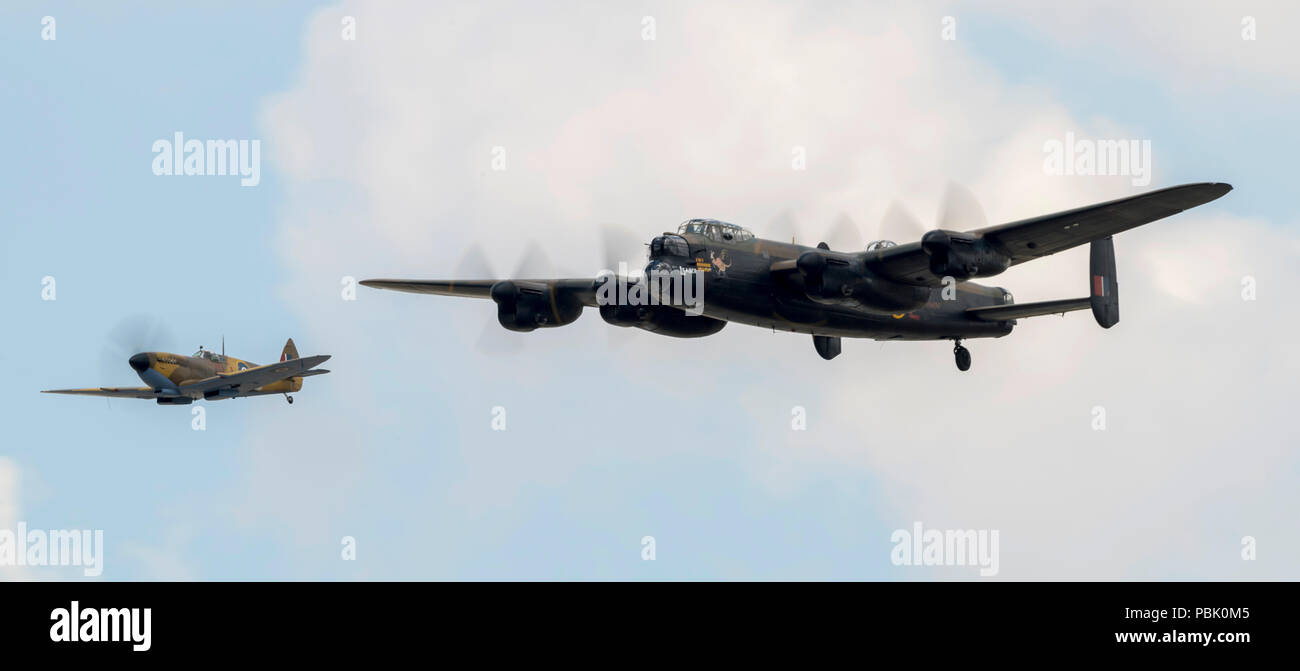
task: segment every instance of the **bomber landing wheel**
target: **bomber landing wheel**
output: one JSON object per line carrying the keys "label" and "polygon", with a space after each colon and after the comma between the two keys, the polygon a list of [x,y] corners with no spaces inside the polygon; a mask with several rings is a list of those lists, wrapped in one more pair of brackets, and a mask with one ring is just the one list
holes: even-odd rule
{"label": "bomber landing wheel", "polygon": [[286,399],[289,404],[293,404],[294,400],[292,396],[286,395]]}
{"label": "bomber landing wheel", "polygon": [[955,345],[954,350],[955,360],[957,368],[961,371],[967,371],[971,366],[971,355],[968,349],[960,345]]}

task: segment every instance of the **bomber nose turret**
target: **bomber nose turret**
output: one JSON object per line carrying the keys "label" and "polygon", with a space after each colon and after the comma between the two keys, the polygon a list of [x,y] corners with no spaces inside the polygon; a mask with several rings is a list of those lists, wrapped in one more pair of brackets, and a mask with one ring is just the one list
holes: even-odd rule
{"label": "bomber nose turret", "polygon": [[129,358],[128,362],[131,368],[140,373],[149,368],[150,364],[148,354],[144,353],[137,353]]}

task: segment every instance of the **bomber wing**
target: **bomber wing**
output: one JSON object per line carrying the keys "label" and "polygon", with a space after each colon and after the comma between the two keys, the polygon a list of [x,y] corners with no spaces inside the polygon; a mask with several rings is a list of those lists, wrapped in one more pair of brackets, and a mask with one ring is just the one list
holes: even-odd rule
{"label": "bomber wing", "polygon": [[[427,280],[405,279],[368,279],[360,281],[361,285],[373,288],[424,294],[491,299],[491,287],[501,280]],[[509,280],[522,287],[538,289],[543,291],[572,293],[587,307],[596,307],[595,292],[593,288],[594,278],[576,279],[563,279]]]}
{"label": "bomber wing", "polygon": [[[1182,185],[1047,215],[970,231],[967,235],[989,241],[1008,255],[1013,265],[1053,254],[1170,216],[1219,198],[1232,189],[1230,184],[1209,182]],[[873,272],[899,282],[923,286],[935,286],[941,280],[930,272],[929,257],[918,241],[893,247],[866,252],[865,262]]]}
{"label": "bomber wing", "polygon": [[490,288],[497,280],[416,280],[394,279],[371,279],[360,281],[361,285],[373,288],[425,294],[479,298],[490,298]]}

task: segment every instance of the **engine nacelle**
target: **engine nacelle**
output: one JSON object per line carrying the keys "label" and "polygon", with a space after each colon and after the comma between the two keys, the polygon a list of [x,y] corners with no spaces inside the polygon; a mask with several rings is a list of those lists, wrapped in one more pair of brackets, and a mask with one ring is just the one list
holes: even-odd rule
{"label": "engine nacelle", "polygon": [[1011,258],[987,240],[955,232],[940,230],[935,230],[926,233],[922,238],[921,243],[922,249],[930,256],[930,271],[938,277],[949,276],[960,280],[997,275],[1006,270],[1011,262]]}
{"label": "engine nacelle", "polygon": [[561,290],[552,282],[520,282],[505,280],[492,285],[490,292],[491,297],[498,306],[498,321],[506,329],[521,332],[529,332],[539,328],[551,328],[569,324],[580,318],[584,305],[574,292]]}
{"label": "engine nacelle", "polygon": [[803,279],[805,292],[809,299],[822,304],[847,304],[884,311],[908,310],[925,303],[929,298],[929,289],[902,284],[879,277],[866,268],[862,259],[853,256],[825,254],[809,250],[796,259],[796,267]]}
{"label": "engine nacelle", "polygon": [[599,307],[601,318],[611,325],[623,327],[633,327],[667,336],[685,338],[703,337],[719,332],[727,322],[700,315],[691,315],[676,307],[661,305],[642,305],[638,306],[610,304]]}

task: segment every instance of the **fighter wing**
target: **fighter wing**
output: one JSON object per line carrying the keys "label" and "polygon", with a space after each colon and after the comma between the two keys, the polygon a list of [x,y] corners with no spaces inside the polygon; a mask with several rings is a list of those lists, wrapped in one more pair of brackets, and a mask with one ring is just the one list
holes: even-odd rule
{"label": "fighter wing", "polygon": [[152,387],[100,387],[98,388],[51,390],[45,390],[40,393],[99,396],[106,397],[150,399],[174,396],[170,394],[156,392]]}
{"label": "fighter wing", "polygon": [[[1052,254],[1152,222],[1217,199],[1232,189],[1231,185],[1223,183],[1196,183],[1177,186],[1057,213],[970,231],[966,235],[986,240],[1008,255],[1013,265]],[[917,242],[864,253],[867,266],[874,272],[899,282],[932,287],[938,279],[930,271],[929,256]]]}
{"label": "fighter wing", "polygon": [[181,392],[187,395],[219,389],[235,389],[241,392],[246,392],[277,381],[300,375],[329,359],[331,355],[318,355],[287,360],[256,367],[229,374],[220,373],[215,376],[191,382],[180,387]]}

